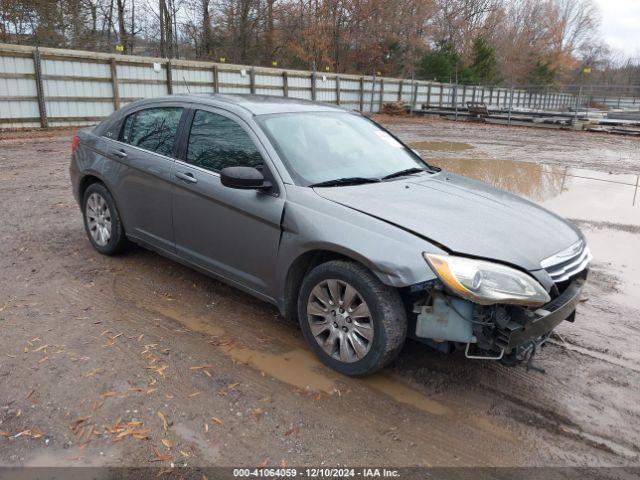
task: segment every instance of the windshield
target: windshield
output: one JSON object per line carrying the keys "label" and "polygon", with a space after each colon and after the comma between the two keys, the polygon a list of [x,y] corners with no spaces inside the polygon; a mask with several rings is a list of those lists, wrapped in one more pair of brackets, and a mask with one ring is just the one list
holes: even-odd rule
{"label": "windshield", "polygon": [[305,112],[299,113],[265,115],[257,118],[269,137],[297,183],[307,186],[339,179],[372,179],[377,180],[404,170],[430,168],[420,158],[382,129],[368,119],[346,112]]}

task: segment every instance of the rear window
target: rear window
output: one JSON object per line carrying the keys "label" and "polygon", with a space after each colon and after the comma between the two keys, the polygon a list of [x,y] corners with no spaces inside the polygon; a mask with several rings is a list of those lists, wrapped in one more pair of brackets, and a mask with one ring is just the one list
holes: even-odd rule
{"label": "rear window", "polygon": [[122,132],[121,140],[126,143],[166,156],[173,156],[173,149],[183,108],[177,107],[162,107],[143,110],[130,115],[126,118]]}

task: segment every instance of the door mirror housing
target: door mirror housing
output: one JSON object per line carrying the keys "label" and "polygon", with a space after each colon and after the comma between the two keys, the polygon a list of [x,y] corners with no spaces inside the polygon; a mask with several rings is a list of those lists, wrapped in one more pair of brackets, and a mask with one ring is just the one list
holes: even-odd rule
{"label": "door mirror housing", "polygon": [[229,167],[223,168],[220,172],[222,185],[230,188],[241,189],[259,189],[261,190],[271,188],[271,182],[265,180],[263,175],[258,169],[251,167],[245,167],[240,166],[236,167]]}

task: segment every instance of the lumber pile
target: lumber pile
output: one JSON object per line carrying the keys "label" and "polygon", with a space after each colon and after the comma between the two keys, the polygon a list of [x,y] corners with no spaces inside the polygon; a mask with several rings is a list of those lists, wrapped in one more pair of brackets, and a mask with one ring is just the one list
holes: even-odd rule
{"label": "lumber pile", "polygon": [[408,105],[403,102],[387,102],[382,105],[381,113],[391,115],[406,115],[410,113],[410,109]]}

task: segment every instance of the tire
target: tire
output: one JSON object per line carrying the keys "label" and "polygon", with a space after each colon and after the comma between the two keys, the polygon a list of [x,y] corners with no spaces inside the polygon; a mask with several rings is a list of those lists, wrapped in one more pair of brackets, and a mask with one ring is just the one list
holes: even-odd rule
{"label": "tire", "polygon": [[[99,252],[106,255],[114,255],[123,251],[126,246],[127,241],[119,213],[112,196],[103,183],[92,183],[83,194],[82,208],[85,230],[90,241],[93,247]],[[108,230],[108,238],[104,233]],[[99,230],[102,234],[98,233]]]}
{"label": "tire", "polygon": [[[298,298],[298,314],[302,332],[311,348],[324,364],[343,374],[351,376],[364,376],[374,373],[388,364],[397,356],[405,342],[407,331],[407,315],[399,293],[395,288],[382,284],[374,274],[362,265],[348,261],[338,260],[328,262],[315,267],[303,279]],[[340,300],[330,305],[332,299]],[[353,288],[348,293],[347,287]],[[369,316],[364,316],[367,311]]]}

